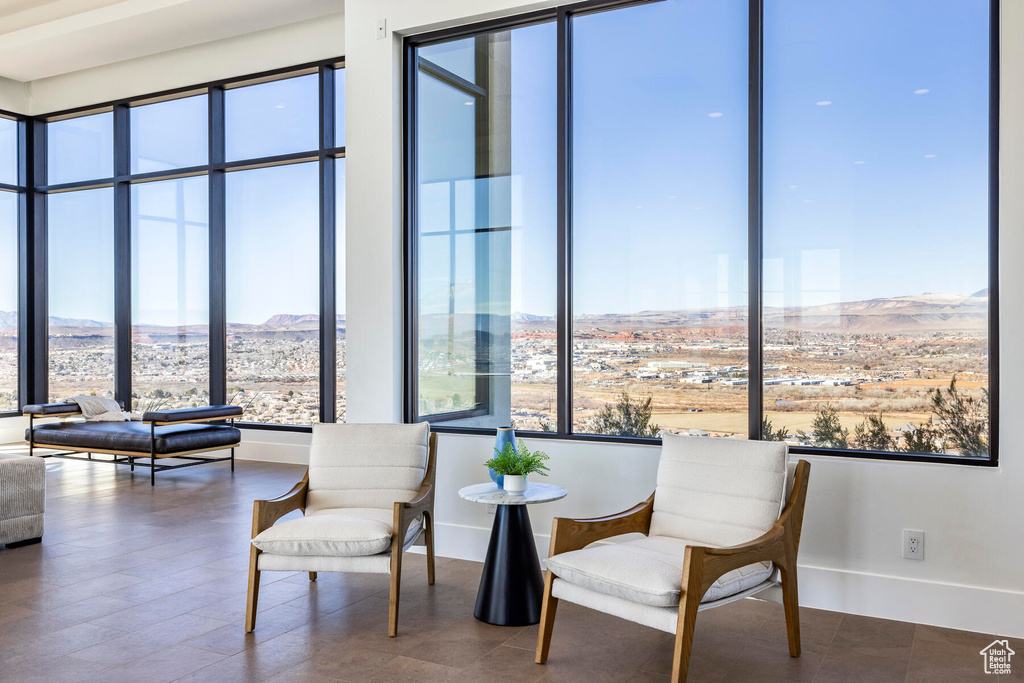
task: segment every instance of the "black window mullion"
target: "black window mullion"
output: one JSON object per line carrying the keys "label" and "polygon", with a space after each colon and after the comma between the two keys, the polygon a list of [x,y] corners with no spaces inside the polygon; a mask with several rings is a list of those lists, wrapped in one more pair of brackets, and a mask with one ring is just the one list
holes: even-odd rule
{"label": "black window mullion", "polygon": [[[211,405],[227,403],[226,386],[226,213],[225,209],[226,197],[225,170],[211,168],[209,176],[209,392]],[[208,96],[209,126],[209,162],[211,166],[223,163],[225,154],[225,134],[224,89],[220,87],[210,87]]]}
{"label": "black window mullion", "polygon": [[762,439],[763,407],[763,332],[762,327],[763,253],[762,138],[763,31],[763,0],[750,0],[748,13],[748,69],[748,294],[748,439]]}
{"label": "black window mullion", "polygon": [[417,83],[418,78],[416,48],[407,41],[404,47],[403,89],[405,98],[403,110],[404,146],[404,193],[405,197],[403,222],[404,230],[404,282],[405,308],[404,350],[403,355],[405,384],[404,391],[403,421],[412,423],[419,421],[418,407],[418,266],[417,183],[418,154],[416,141]]}
{"label": "black window mullion", "polygon": [[325,155],[322,150],[334,147],[335,103],[334,70],[327,66],[321,66],[319,71],[320,87],[320,154],[319,167],[320,189],[320,362],[320,422],[336,422],[336,401],[337,379],[336,356],[337,345],[336,332],[337,305],[336,296],[336,237],[335,160]]}
{"label": "black window mullion", "polygon": [[989,299],[988,322],[989,364],[988,370],[989,384],[989,458],[992,465],[998,464],[999,458],[1000,336],[999,313],[999,142],[1000,78],[1000,3],[996,0],[990,2],[989,31],[990,50],[989,55],[989,103],[988,178],[989,200],[988,211]]}
{"label": "black window mullion", "polygon": [[23,405],[48,401],[48,334],[46,197],[34,188],[46,183],[46,126],[41,120],[27,119],[19,124],[19,181],[26,186],[20,198],[18,235],[19,253],[19,338],[18,342],[19,362],[19,402]]}
{"label": "black window mullion", "polygon": [[[131,237],[130,214],[130,187],[127,182],[121,181],[114,184],[114,298],[115,398],[123,403],[128,410],[132,410],[131,355],[132,336],[131,327]],[[130,111],[126,104],[115,106],[113,115],[114,161],[114,176],[125,176],[129,173],[130,161]]]}
{"label": "black window mullion", "polygon": [[566,436],[572,433],[572,269],[571,224],[571,181],[572,173],[571,140],[572,129],[571,114],[571,14],[563,7],[558,13],[557,22],[557,238],[557,302],[556,339],[557,377],[556,381],[557,423],[556,429],[559,436]]}

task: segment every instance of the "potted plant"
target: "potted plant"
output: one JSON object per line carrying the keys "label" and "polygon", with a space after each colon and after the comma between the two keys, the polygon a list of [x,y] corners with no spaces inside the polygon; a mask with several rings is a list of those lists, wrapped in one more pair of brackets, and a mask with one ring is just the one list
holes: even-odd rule
{"label": "potted plant", "polygon": [[503,449],[494,448],[495,455],[484,464],[498,475],[503,476],[503,490],[512,493],[521,493],[526,490],[528,484],[527,479],[528,475],[534,473],[547,476],[548,468],[544,463],[549,459],[548,455],[540,451],[530,451],[524,442],[520,440],[518,446],[518,451],[512,442],[505,443]]}

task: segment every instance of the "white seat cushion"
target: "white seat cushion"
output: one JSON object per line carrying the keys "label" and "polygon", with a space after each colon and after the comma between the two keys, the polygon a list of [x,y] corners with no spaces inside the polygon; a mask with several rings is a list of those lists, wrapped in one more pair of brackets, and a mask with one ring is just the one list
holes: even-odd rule
{"label": "white seat cushion", "polygon": [[[388,551],[391,546],[393,511],[379,508],[345,508],[319,510],[302,517],[277,523],[261,533],[252,542],[257,548],[266,553],[289,556],[353,557],[374,555]],[[411,542],[419,533],[421,528],[418,518],[410,524],[405,543]]]}
{"label": "white seat cushion", "polygon": [[[605,544],[560,554],[546,560],[545,566],[566,582],[597,592],[645,605],[659,607],[677,607],[680,599],[685,546],[699,544],[676,538],[663,536],[649,536],[640,539],[614,544]],[[712,585],[702,598],[701,603],[716,601],[751,588],[768,580],[774,567],[768,561],[750,565],[728,572]]]}

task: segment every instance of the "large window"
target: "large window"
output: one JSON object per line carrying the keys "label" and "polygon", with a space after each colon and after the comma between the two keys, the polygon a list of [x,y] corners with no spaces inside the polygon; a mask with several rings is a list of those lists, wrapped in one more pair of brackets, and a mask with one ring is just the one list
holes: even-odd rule
{"label": "large window", "polygon": [[989,15],[986,1],[948,1],[928,6],[872,0],[849,6],[796,0],[767,6],[765,35],[764,408],[773,436],[809,446],[987,456],[989,369],[989,174]]}
{"label": "large window", "polygon": [[18,351],[17,347],[18,325],[18,220],[19,214],[18,193],[0,190],[0,411],[18,410]]}
{"label": "large window", "polygon": [[[744,311],[747,301],[747,2],[699,2],[672,0],[580,16],[573,25],[572,131],[573,425],[574,432],[654,437],[662,430],[717,436],[747,436],[747,331]],[[648,404],[651,409],[649,422],[623,420],[623,406]],[[608,44],[618,43],[615,60],[605,59]]]}
{"label": "large window", "polygon": [[209,258],[208,181],[204,176],[139,184],[132,187],[131,197],[132,301],[132,386],[133,408],[139,411],[209,405]]}
{"label": "large window", "polygon": [[314,162],[234,172],[227,176],[227,222],[227,378],[229,397],[248,406],[247,421],[307,424],[319,421],[319,272],[317,261],[319,235],[317,166]]}
{"label": "large window", "polygon": [[[553,21],[423,48],[417,53],[416,211],[416,324],[419,334],[416,350],[416,411],[438,424],[496,427],[511,423],[523,429],[550,430],[555,429],[557,370],[554,325],[556,310],[556,158],[555,154],[556,34]],[[466,63],[457,72],[448,69],[460,60]]]}
{"label": "large window", "polygon": [[19,377],[18,354],[18,260],[19,188],[18,165],[19,153],[17,121],[0,115],[0,412],[18,410],[18,387]]}
{"label": "large window", "polygon": [[536,14],[476,33],[471,26],[408,39],[410,141],[408,323],[412,329],[406,417],[456,429],[503,426],[589,438],[655,437],[665,430],[700,436],[786,440],[798,451],[993,464],[994,407],[996,243],[994,115],[994,2],[947,0],[932,4],[764,2],[762,20],[743,0],[668,0],[652,3],[582,4]]}
{"label": "large window", "polygon": [[47,198],[48,231],[48,259],[49,401],[58,402],[80,394],[113,397],[115,393],[114,296],[114,244],[113,193],[110,187],[54,194]]}
{"label": "large window", "polygon": [[[34,187],[17,186],[18,122],[0,117],[0,380],[0,411],[16,408],[19,402],[62,400],[81,393],[114,397],[137,411],[232,402],[246,407],[244,422],[300,426],[344,416],[344,306],[344,87],[343,64],[330,62],[106,104],[83,111],[61,112],[30,122],[27,130],[45,153],[27,159]],[[48,310],[47,341],[34,339],[36,325],[26,324],[31,349],[49,349],[34,362],[49,364],[48,372],[17,367],[19,268],[31,282],[46,275],[45,300],[32,303]],[[30,235],[45,235],[45,244],[30,262],[19,264],[19,207],[26,204]],[[33,200],[18,202],[21,191],[45,196],[44,210]],[[28,379],[29,397],[18,397],[19,376]]]}

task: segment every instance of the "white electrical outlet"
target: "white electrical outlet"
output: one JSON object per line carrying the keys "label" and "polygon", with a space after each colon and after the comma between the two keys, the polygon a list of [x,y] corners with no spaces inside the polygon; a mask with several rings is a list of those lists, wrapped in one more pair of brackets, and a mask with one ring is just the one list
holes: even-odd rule
{"label": "white electrical outlet", "polygon": [[496,512],[497,504],[487,504],[487,513],[492,515],[497,513]]}
{"label": "white electrical outlet", "polygon": [[925,532],[917,530],[904,529],[903,534],[903,558],[907,559],[920,560],[924,560],[924,550]]}
{"label": "white electrical outlet", "polygon": [[386,29],[386,19],[378,19],[376,23],[376,37],[378,40],[386,38],[387,34]]}

